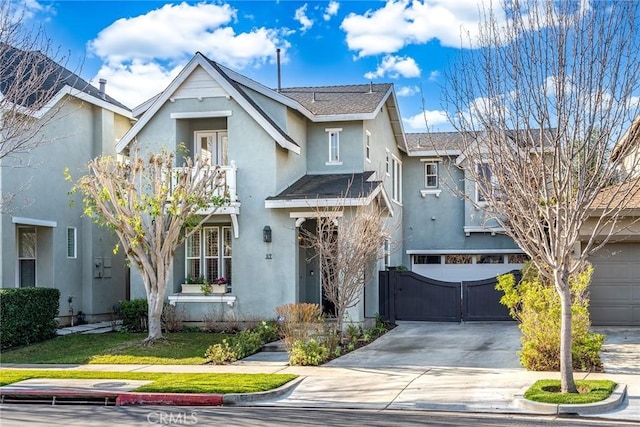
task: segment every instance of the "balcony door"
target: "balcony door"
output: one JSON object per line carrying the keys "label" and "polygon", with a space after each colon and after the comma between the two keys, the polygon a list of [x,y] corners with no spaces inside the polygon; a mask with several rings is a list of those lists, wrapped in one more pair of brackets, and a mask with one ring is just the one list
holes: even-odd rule
{"label": "balcony door", "polygon": [[227,131],[195,131],[195,155],[207,163],[214,165],[228,165],[227,151],[228,141]]}

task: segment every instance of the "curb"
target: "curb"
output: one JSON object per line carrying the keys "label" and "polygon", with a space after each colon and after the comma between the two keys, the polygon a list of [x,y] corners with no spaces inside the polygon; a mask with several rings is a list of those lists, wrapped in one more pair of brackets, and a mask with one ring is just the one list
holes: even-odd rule
{"label": "curb", "polygon": [[524,398],[524,392],[529,388],[524,388],[515,395],[514,400],[515,406],[519,408],[535,412],[537,414],[553,415],[568,414],[597,414],[615,409],[622,404],[626,396],[627,385],[618,383],[611,395],[605,400],[597,402],[585,404],[554,404],[532,401]]}
{"label": "curb", "polygon": [[222,401],[224,406],[240,406],[254,402],[273,399],[283,396],[289,393],[302,381],[307,377],[300,376],[275,389],[263,392],[249,393],[239,393],[225,394]]}
{"label": "curb", "polygon": [[127,392],[119,395],[116,399],[116,406],[137,405],[176,405],[199,406],[221,406],[223,403],[223,394],[203,394],[169,393],[141,393]]}

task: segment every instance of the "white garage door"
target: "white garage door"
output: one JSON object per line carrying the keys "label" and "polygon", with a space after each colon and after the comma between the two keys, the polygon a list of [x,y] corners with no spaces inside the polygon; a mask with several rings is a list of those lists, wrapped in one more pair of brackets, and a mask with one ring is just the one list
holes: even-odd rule
{"label": "white garage door", "polygon": [[589,259],[595,268],[590,287],[590,309],[592,325],[640,325],[640,243],[614,243],[605,246]]}
{"label": "white garage door", "polygon": [[437,280],[451,282],[472,281],[488,279],[515,270],[521,270],[526,258],[524,254],[505,254],[488,253],[484,254],[441,254],[413,255],[411,270],[416,273]]}

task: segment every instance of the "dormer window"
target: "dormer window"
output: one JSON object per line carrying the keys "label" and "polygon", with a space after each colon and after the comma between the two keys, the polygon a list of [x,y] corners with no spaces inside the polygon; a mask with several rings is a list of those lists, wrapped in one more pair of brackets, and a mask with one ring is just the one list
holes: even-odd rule
{"label": "dormer window", "polygon": [[326,165],[338,165],[342,164],[340,160],[339,145],[339,135],[342,130],[341,128],[324,129],[328,133],[329,151],[329,159]]}

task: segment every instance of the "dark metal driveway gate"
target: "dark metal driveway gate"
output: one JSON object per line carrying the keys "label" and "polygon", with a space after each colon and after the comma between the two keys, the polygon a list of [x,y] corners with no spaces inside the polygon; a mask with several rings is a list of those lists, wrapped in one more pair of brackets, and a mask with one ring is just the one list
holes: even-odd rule
{"label": "dark metal driveway gate", "polygon": [[499,303],[502,292],[495,290],[496,278],[478,281],[446,282],[436,280],[408,271],[391,270],[379,272],[379,291],[380,313],[384,319],[392,321],[399,320],[430,321],[481,321],[512,320],[506,307]]}

